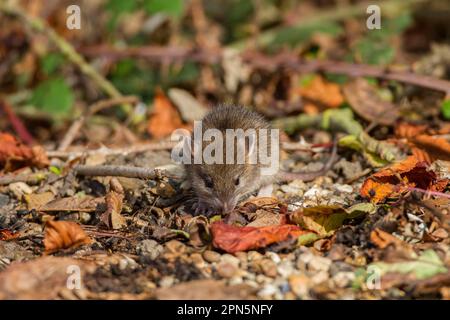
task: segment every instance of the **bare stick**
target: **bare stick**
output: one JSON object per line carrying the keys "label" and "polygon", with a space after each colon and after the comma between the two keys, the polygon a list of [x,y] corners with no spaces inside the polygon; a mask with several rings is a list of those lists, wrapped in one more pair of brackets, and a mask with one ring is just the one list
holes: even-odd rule
{"label": "bare stick", "polygon": [[132,178],[153,179],[161,177],[161,171],[159,170],[147,168],[127,166],[123,166],[107,165],[95,166],[79,165],[74,168],[74,170],[77,175],[92,176],[116,176]]}
{"label": "bare stick", "polygon": [[173,148],[176,144],[176,142],[168,141],[162,141],[162,142],[142,144],[133,146],[128,148],[116,148],[112,149],[104,147],[97,149],[82,151],[47,151],[47,156],[51,158],[52,157],[64,159],[80,157],[85,156],[89,156],[101,154],[108,156],[115,155],[126,155],[132,153],[138,153],[153,150],[167,150]]}
{"label": "bare stick", "polygon": [[24,174],[12,175],[8,175],[0,177],[0,185],[8,185],[12,183],[19,182],[24,182],[28,184],[37,184],[39,183],[47,177],[48,173],[42,172],[38,173]]}

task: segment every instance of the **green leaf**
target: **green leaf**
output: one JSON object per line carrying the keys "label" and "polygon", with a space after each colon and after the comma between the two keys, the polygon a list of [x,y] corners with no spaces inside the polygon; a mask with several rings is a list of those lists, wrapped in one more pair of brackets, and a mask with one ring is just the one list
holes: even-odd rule
{"label": "green leaf", "polygon": [[287,27],[282,29],[275,34],[274,38],[270,43],[275,46],[280,46],[285,44],[289,44],[293,46],[303,43],[309,40],[314,34],[319,33],[330,34],[328,35],[336,36],[342,33],[343,30],[338,23],[332,22],[325,22],[318,24],[313,24],[305,26],[301,26]]}
{"label": "green leaf", "polygon": [[297,238],[297,245],[300,246],[305,246],[313,243],[317,240],[323,238],[315,233],[311,232],[312,233],[307,233],[302,235]]}
{"label": "green leaf", "polygon": [[[137,8],[138,2],[135,0],[130,0],[126,1],[122,0],[109,0],[106,4],[105,8],[109,11],[111,11],[113,14],[118,15],[122,13],[127,13],[135,11]],[[170,0],[169,1],[166,2],[170,2]]]}
{"label": "green leaf", "polygon": [[48,76],[54,73],[58,68],[64,62],[64,58],[61,54],[57,53],[50,53],[41,58],[41,66],[43,73],[47,75]]}
{"label": "green leaf", "polygon": [[[332,235],[336,230],[342,226],[344,221],[348,219],[351,219],[375,212],[376,206],[370,203],[360,203],[346,209],[336,205],[327,205],[305,208],[294,213],[291,219],[297,224],[306,229],[316,232],[319,237],[326,237]],[[305,242],[305,239],[301,240]]]}
{"label": "green leaf", "polygon": [[381,276],[388,273],[398,273],[407,274],[412,273],[419,280],[429,278],[437,274],[442,273],[446,273],[447,269],[444,264],[440,259],[436,252],[430,249],[423,252],[416,260],[400,262],[391,263],[379,262],[371,264],[373,266],[378,267],[381,273]]}
{"label": "green leaf", "polygon": [[30,102],[32,104],[43,111],[53,114],[68,114],[72,107],[74,100],[74,95],[71,88],[67,85],[64,79],[57,78],[53,78],[45,81],[41,83],[34,89]]}
{"label": "green leaf", "polygon": [[147,12],[151,14],[160,13],[165,13],[174,17],[179,17],[183,12],[184,8],[184,4],[183,0],[144,0],[144,7]]}
{"label": "green leaf", "polygon": [[377,154],[366,149],[358,138],[354,135],[349,135],[342,137],[339,141],[339,146],[346,147],[354,150],[361,153],[364,157],[373,167],[378,168],[386,166],[389,162],[383,159]]}
{"label": "green leaf", "polygon": [[443,101],[441,108],[441,112],[445,120],[450,120],[450,99]]}

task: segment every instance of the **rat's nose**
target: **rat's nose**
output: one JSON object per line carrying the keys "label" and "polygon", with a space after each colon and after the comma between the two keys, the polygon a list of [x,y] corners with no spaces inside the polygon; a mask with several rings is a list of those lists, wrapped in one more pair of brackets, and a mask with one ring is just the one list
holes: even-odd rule
{"label": "rat's nose", "polygon": [[222,205],[222,209],[223,213],[228,213],[234,209],[235,205],[231,202],[223,202]]}

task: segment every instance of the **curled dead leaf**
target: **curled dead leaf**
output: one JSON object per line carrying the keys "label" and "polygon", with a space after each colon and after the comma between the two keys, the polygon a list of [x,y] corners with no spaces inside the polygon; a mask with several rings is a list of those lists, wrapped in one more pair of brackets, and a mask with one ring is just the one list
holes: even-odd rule
{"label": "curled dead leaf", "polygon": [[0,133],[0,169],[4,168],[6,172],[7,171],[11,171],[18,168],[30,165],[35,166],[40,168],[48,166],[49,161],[43,148],[38,146],[30,147],[25,145],[19,141],[13,136],[7,133]]}
{"label": "curled dead leaf", "polygon": [[426,162],[420,161],[414,156],[410,156],[402,161],[396,163],[383,169],[367,178],[361,187],[360,192],[362,196],[370,199],[374,204],[382,201],[388,197],[395,197],[408,190],[412,187],[427,190],[440,191],[444,190],[449,181],[445,180],[439,180],[434,172],[430,170]]}
{"label": "curled dead leaf", "polygon": [[343,88],[344,95],[354,111],[365,120],[383,125],[390,126],[395,123],[399,116],[399,112],[392,103],[382,100],[374,88],[370,85],[368,81],[363,78],[357,78],[346,84]]}
{"label": "curled dead leaf", "polygon": [[44,240],[43,241],[45,248],[45,253],[48,254],[52,253],[61,249],[73,248],[82,245],[91,243],[91,239],[87,236],[83,229],[75,222],[63,221],[48,221],[46,224]]}

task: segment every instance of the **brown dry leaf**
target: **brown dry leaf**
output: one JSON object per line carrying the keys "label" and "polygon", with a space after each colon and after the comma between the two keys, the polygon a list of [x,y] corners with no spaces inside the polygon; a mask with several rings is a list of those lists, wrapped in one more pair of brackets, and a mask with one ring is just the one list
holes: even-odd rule
{"label": "brown dry leaf", "polygon": [[48,191],[43,193],[37,194],[28,194],[24,195],[24,199],[27,204],[27,209],[30,210],[38,210],[45,205],[54,199],[54,195],[52,192]]}
{"label": "brown dry leaf", "polygon": [[67,289],[68,277],[68,271],[73,273],[74,267],[79,267],[81,272],[80,277],[86,272],[92,271],[89,262],[74,259],[66,257],[59,257],[47,256],[37,258],[33,260],[25,262],[13,262],[7,269],[0,273],[0,300],[6,299],[17,300],[28,300],[26,299],[40,300],[57,299],[61,290]]}
{"label": "brown dry leaf", "polygon": [[13,136],[7,133],[0,133],[0,169],[5,169],[5,171],[11,171],[18,168],[31,165],[35,166],[40,168],[45,167],[49,164],[49,161],[44,150],[40,147],[36,146],[32,148],[23,144],[19,141]]}
{"label": "brown dry leaf", "polygon": [[424,125],[415,125],[407,123],[402,123],[397,126],[395,133],[397,137],[407,139],[413,154],[419,159],[431,163],[437,160],[441,160],[450,161],[450,141],[440,137],[435,137],[426,133],[428,127]]}
{"label": "brown dry leaf", "polygon": [[82,197],[76,196],[72,197],[69,197],[58,199],[51,201],[44,205],[39,208],[40,211],[48,212],[61,211],[71,211],[92,212],[96,211],[97,207],[105,204],[105,197],[101,197],[97,198],[90,196],[84,196]]}
{"label": "brown dry leaf", "polygon": [[310,232],[301,229],[297,226],[289,224],[261,227],[240,227],[226,224],[222,222],[216,222],[211,224],[211,231],[213,239],[213,245],[218,248],[230,253],[257,249],[262,248],[274,243],[285,241],[289,239],[295,239],[304,234]]}
{"label": "brown dry leaf", "polygon": [[389,233],[382,230],[378,228],[376,228],[371,232],[370,236],[371,242],[380,248],[383,249],[387,247],[392,244],[398,246],[407,245],[403,241],[394,236]]}
{"label": "brown dry leaf", "polygon": [[0,229],[0,241],[5,241],[10,240],[16,238],[20,236],[20,233],[16,233],[8,229]]}
{"label": "brown dry leaf", "polygon": [[82,228],[78,224],[74,222],[64,221],[49,221],[46,223],[45,236],[43,241],[45,248],[45,252],[47,255],[60,249],[65,249],[79,246],[85,244],[91,243],[91,239],[87,236]]}
{"label": "brown dry leaf", "polygon": [[101,215],[100,219],[104,224],[110,228],[114,229],[114,230],[123,228],[126,224],[124,217],[120,214],[122,210],[123,204],[123,194],[112,191],[107,194],[105,199],[106,201],[106,211]]}
{"label": "brown dry leaf", "polygon": [[158,90],[154,100],[152,114],[148,122],[147,130],[149,134],[156,138],[162,138],[167,136],[171,134],[174,130],[180,128],[184,128],[186,129],[190,127],[183,123],[179,114],[177,110],[170,101],[164,94],[161,90]]}
{"label": "brown dry leaf", "polygon": [[354,111],[365,120],[387,126],[391,126],[395,123],[399,116],[398,110],[392,103],[382,100],[374,88],[370,85],[368,81],[363,78],[357,78],[346,84],[343,88],[344,95]]}
{"label": "brown dry leaf", "polygon": [[[300,88],[299,91],[300,95],[314,105],[320,104],[318,109],[322,109],[320,105],[325,106],[331,108],[337,108],[344,102],[344,98],[340,90],[339,85],[329,82],[325,80],[320,76],[315,76],[310,83],[305,86]],[[311,110],[311,107],[306,108]]]}
{"label": "brown dry leaf", "polygon": [[385,198],[393,196],[398,196],[403,192],[407,191],[409,187],[415,187],[426,190],[440,191],[444,190],[449,180],[438,180],[436,173],[430,170],[426,162],[420,161],[414,156],[410,156],[404,160],[387,167],[368,177],[361,187],[360,192],[362,196],[370,199],[374,203],[382,202]]}
{"label": "brown dry leaf", "polygon": [[105,200],[106,204],[106,208],[105,212],[101,215],[100,220],[107,226],[115,230],[120,229],[126,226],[126,222],[124,218],[121,213],[123,206],[124,192],[122,187],[120,183],[117,178],[113,178],[110,183],[111,191],[106,195]]}

